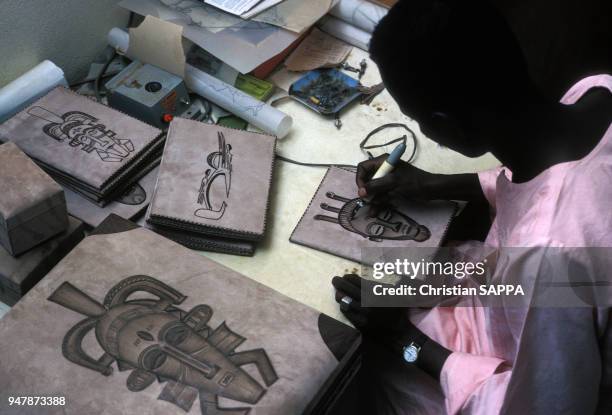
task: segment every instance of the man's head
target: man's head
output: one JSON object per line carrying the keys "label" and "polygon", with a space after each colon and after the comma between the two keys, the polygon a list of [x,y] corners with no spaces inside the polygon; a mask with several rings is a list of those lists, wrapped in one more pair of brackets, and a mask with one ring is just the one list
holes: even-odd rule
{"label": "man's head", "polygon": [[530,94],[531,85],[524,58],[515,37],[504,19],[486,0],[400,0],[381,21],[374,32],[370,46],[371,57],[378,65],[386,87],[406,114],[417,121],[425,134],[437,142],[469,156],[477,156],[490,150],[488,139],[490,126],[498,121],[503,129],[503,123]]}

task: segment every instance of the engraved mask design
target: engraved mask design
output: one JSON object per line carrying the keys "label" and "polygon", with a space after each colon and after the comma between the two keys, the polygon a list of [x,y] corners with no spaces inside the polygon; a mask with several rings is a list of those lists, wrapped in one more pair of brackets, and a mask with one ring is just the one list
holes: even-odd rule
{"label": "engraved mask design", "polygon": [[[207,325],[214,312],[209,305],[197,305],[188,313],[176,307],[187,298],[162,282],[148,276],[138,275],[124,279],[111,289],[102,305],[68,282],[64,282],[48,299],[88,317],[75,325],[65,336],[62,348],[63,354],[69,361],[109,376],[113,373],[112,363],[116,361],[119,371],[132,370],[127,380],[127,388],[133,392],[142,391],[156,381],[166,384],[159,397],[189,411],[198,396],[202,414],[227,413],[218,406],[218,398],[222,397],[249,404],[257,404],[267,390],[240,367],[246,364],[255,364],[266,386],[273,385],[278,377],[264,349],[237,352],[234,350],[247,339],[230,330],[224,322],[214,330]],[[95,331],[96,338],[104,351],[103,355],[97,359],[90,356],[82,349],[83,338],[91,330]],[[127,299],[136,292],[145,292],[158,298]],[[238,415],[246,415],[251,408],[233,408],[228,412]]]}
{"label": "engraved mask design", "polygon": [[334,207],[326,203],[321,203],[321,208],[325,211],[337,214],[337,216],[315,215],[314,219],[338,224],[346,230],[357,234],[376,242],[384,240],[411,240],[422,242],[430,238],[431,234],[428,228],[418,223],[414,220],[401,212],[391,205],[383,206],[375,217],[369,217],[367,208],[359,208],[359,198],[350,199],[337,195],[331,191],[325,194],[329,199],[344,203],[340,208]]}
{"label": "engraved mask design", "polygon": [[109,162],[121,162],[134,151],[134,146],[131,140],[118,138],[115,132],[109,129],[103,124],[98,123],[98,119],[88,114],[78,111],[66,112],[61,116],[39,106],[33,106],[26,111],[30,115],[50,122],[43,127],[45,134],[60,142],[67,140],[70,147],[79,147],[87,153],[96,152],[102,161]]}
{"label": "engraved mask design", "polygon": [[[195,210],[194,215],[198,217],[215,220],[219,220],[224,214],[227,207],[227,198],[229,198],[231,186],[232,166],[232,160],[231,145],[226,143],[223,132],[218,132],[218,139],[219,151],[210,153],[207,157],[207,163],[210,168],[206,170],[199,189],[197,203],[205,207]],[[213,200],[211,192],[213,186],[223,184],[225,198],[221,202]]]}

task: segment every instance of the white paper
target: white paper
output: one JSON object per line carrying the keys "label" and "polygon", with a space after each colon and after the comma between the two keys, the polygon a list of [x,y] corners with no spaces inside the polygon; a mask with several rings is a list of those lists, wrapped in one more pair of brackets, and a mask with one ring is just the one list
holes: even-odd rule
{"label": "white paper", "polygon": [[204,0],[204,2],[234,15],[239,16],[244,19],[248,19],[280,3],[285,0]]}
{"label": "white paper", "polygon": [[319,24],[319,28],[325,32],[363,50],[368,51],[371,37],[371,33],[370,33],[334,17],[326,16]]}
{"label": "white paper", "polygon": [[281,3],[253,17],[252,20],[278,26],[297,33],[301,33],[312,26],[322,17],[329,12],[333,4],[333,0],[286,0]]}
{"label": "white paper", "polygon": [[0,124],[52,89],[59,85],[68,86],[62,70],[49,60],[45,60],[21,76],[0,89]]}
{"label": "white paper", "polygon": [[376,26],[384,16],[388,13],[388,9],[366,0],[341,0],[330,12],[331,15],[340,19],[352,25],[369,33],[373,33]]}
{"label": "white paper", "polygon": [[175,5],[175,10],[158,0],[122,0],[120,6],[143,16],[150,15],[158,17],[163,20],[170,21],[183,27],[183,36],[196,44],[227,64],[242,73],[249,73],[265,62],[282,52],[298,38],[298,34],[267,24],[237,19],[240,23],[218,30],[224,23],[213,23],[216,28],[212,30],[202,23],[206,22],[193,18],[202,10],[206,11],[215,8],[199,3],[187,8],[180,9]]}
{"label": "white paper", "polygon": [[236,15],[241,15],[254,7],[258,3],[262,0],[204,0],[206,3],[214,6],[229,13]]}
{"label": "white paper", "polygon": [[282,2],[284,0],[204,0],[205,3],[213,6],[233,15],[239,16],[244,19],[248,19],[255,15],[260,13]]}
{"label": "white paper", "polygon": [[[256,15],[261,13],[277,5],[286,0],[262,0],[261,2],[248,11],[242,14],[241,17],[245,19],[249,19]],[[309,2],[313,0],[308,0]]]}
{"label": "white paper", "polygon": [[160,0],[160,3],[175,13],[173,14],[161,8],[158,11],[158,17],[164,20],[175,20],[189,18],[190,24],[199,26],[215,33],[242,23],[240,18],[224,12],[211,6],[208,6],[197,0]]}

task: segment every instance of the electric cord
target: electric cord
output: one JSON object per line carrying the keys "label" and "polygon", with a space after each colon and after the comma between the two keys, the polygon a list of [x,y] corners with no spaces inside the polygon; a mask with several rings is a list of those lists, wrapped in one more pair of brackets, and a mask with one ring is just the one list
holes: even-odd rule
{"label": "electric cord", "polygon": [[[90,77],[92,78],[88,78],[78,81],[74,82],[69,85],[70,88],[73,88],[95,81],[96,77]],[[113,76],[119,73],[121,71],[117,70],[115,71],[111,71],[104,74],[103,73],[102,79],[108,78]]]}
{"label": "electric cord", "polygon": [[344,164],[330,163],[310,163],[298,161],[276,154],[276,159],[289,163],[301,166],[310,167],[318,167],[322,168],[337,167],[355,169],[358,167],[355,165]]}
{"label": "electric cord", "polygon": [[112,62],[115,58],[118,55],[116,51],[114,51],[111,57],[107,61],[101,70],[98,74],[94,82],[94,91],[96,99],[98,102],[102,102],[101,96],[100,93],[100,82],[103,76]]}
{"label": "electric cord", "polygon": [[365,152],[369,159],[375,157],[368,150],[384,147],[402,141],[405,145],[407,141],[407,135],[389,141],[382,144],[366,145],[372,136],[387,128],[404,128],[410,135],[413,146],[412,153],[406,162],[411,163],[415,157],[418,145],[417,143],[416,134],[406,125],[402,123],[389,123],[380,126],[371,131],[359,145],[360,149]]}
{"label": "electric cord", "polygon": [[[387,128],[404,128],[409,133],[413,145],[412,152],[407,161],[409,164],[413,161],[416,155],[418,144],[415,133],[407,125],[400,123],[389,123],[380,126],[371,131],[359,144],[360,149],[365,152],[369,159],[374,157],[369,150],[380,148],[399,142],[407,143],[408,138],[406,135],[386,142],[381,144],[367,145],[372,136]],[[281,161],[301,166],[323,168],[336,167],[356,169],[357,165],[333,163],[311,163],[298,161],[278,154],[276,154],[276,158]]]}

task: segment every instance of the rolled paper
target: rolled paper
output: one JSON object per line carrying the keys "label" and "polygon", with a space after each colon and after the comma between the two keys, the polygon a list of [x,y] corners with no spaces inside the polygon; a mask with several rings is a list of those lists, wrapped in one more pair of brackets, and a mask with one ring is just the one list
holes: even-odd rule
{"label": "rolled paper", "polygon": [[109,45],[116,49],[119,54],[126,55],[129,48],[129,33],[119,28],[115,27],[110,30],[107,36],[107,41]]}
{"label": "rolled paper", "polygon": [[45,60],[19,77],[0,89],[0,123],[5,121],[54,88],[60,85],[69,86],[62,70],[51,61]]}
{"label": "rolled paper", "polygon": [[[257,100],[249,95],[226,83],[191,65],[185,64],[185,82],[188,88],[199,95],[241,118],[260,129],[279,138],[285,137],[291,129],[293,121],[292,117],[265,103]],[[109,33],[107,38],[109,44],[120,52],[129,57],[129,34],[118,28],[113,28]]]}
{"label": "rolled paper", "polygon": [[344,21],[331,16],[326,16],[319,24],[319,28],[325,32],[335,37],[363,50],[368,51],[371,37],[371,33],[368,32]]}
{"label": "rolled paper", "polygon": [[366,0],[341,0],[336,6],[332,8],[329,14],[352,25],[369,33],[373,33],[376,26],[384,16],[388,13],[388,9]]}
{"label": "rolled paper", "polygon": [[226,83],[196,68],[191,65],[187,64],[186,69],[185,80],[187,85],[191,90],[230,112],[247,121],[260,129],[280,138],[285,137],[289,132],[291,128],[293,120],[290,116],[267,104],[258,100]]}

